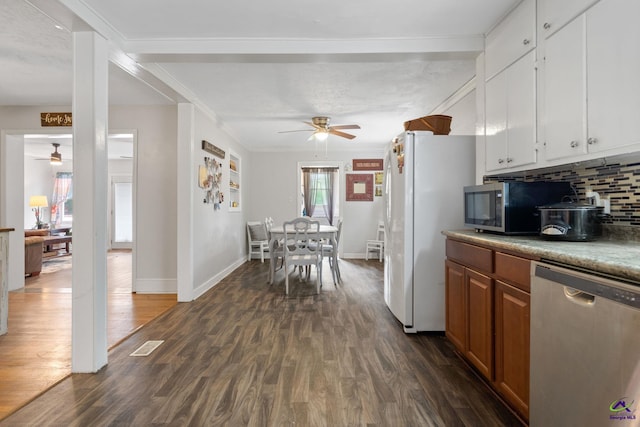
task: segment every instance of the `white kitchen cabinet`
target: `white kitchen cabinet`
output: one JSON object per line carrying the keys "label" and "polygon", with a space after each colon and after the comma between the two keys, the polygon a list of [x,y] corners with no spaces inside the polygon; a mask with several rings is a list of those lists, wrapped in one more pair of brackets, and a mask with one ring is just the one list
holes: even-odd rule
{"label": "white kitchen cabinet", "polygon": [[636,54],[640,43],[640,30],[634,21],[640,14],[640,3],[623,0],[602,0],[545,41],[544,88],[544,98],[545,156],[547,161],[559,159],[584,160],[627,151],[629,146],[640,143],[640,122],[636,119],[640,114],[640,81],[637,77],[640,73],[640,57]]}
{"label": "white kitchen cabinet", "polygon": [[640,15],[640,2],[625,0],[602,0],[586,13],[587,61],[587,92],[588,98],[587,115],[589,152],[598,153],[640,143],[640,41],[640,27],[637,22]]}
{"label": "white kitchen cabinet", "polygon": [[532,51],[487,82],[485,88],[486,98],[485,102],[486,160],[486,171],[492,171],[517,167],[536,163],[536,117],[535,52]]}
{"label": "white kitchen cabinet", "polygon": [[486,77],[491,78],[530,51],[536,47],[536,18],[536,5],[535,0],[524,0],[521,4],[516,7],[506,18],[489,33],[487,34],[485,51]]}
{"label": "white kitchen cabinet", "polygon": [[582,13],[599,0],[538,0],[538,28],[541,35],[545,38],[549,37],[559,30],[567,23]]}
{"label": "white kitchen cabinet", "polygon": [[544,102],[545,152],[546,160],[550,160],[586,154],[586,77],[584,69],[585,57],[584,35],[585,29],[585,16],[581,15],[560,31],[551,36],[545,43],[544,86]]}

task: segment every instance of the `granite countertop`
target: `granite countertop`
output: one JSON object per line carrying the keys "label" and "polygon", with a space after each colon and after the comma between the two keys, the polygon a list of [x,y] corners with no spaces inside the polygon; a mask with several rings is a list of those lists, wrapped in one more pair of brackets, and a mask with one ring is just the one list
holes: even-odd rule
{"label": "granite countertop", "polygon": [[441,232],[446,236],[470,243],[489,245],[495,248],[520,253],[526,256],[548,260],[593,271],[597,273],[603,273],[640,283],[640,243],[631,241],[613,240],[597,240],[589,242],[572,242],[547,240],[537,236],[509,236],[487,233],[478,233],[473,230],[446,230]]}

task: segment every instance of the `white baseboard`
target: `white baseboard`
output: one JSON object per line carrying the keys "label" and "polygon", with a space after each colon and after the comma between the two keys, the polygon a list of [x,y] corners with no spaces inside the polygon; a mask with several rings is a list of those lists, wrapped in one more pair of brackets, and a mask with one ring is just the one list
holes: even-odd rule
{"label": "white baseboard", "polygon": [[136,293],[145,294],[177,294],[177,279],[136,279],[135,291]]}
{"label": "white baseboard", "polygon": [[193,301],[201,296],[206,292],[215,286],[223,279],[241,265],[247,261],[247,256],[244,256],[223,270],[219,273],[209,279],[198,287],[194,289],[193,294]]}
{"label": "white baseboard", "polygon": [[340,258],[349,259],[365,259],[365,254],[363,253],[340,253],[339,256]]}

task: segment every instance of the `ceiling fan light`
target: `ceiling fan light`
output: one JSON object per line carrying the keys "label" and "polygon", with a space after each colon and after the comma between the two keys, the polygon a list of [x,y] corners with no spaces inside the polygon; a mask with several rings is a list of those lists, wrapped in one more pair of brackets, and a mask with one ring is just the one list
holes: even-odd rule
{"label": "ceiling fan light", "polygon": [[315,135],[315,139],[319,141],[326,141],[329,135],[330,134],[326,131],[322,131],[318,130],[320,131],[316,131]]}
{"label": "ceiling fan light", "polygon": [[50,164],[53,165],[61,165],[62,163],[62,159],[61,152],[60,154],[57,150],[59,144],[55,143],[53,143],[54,148],[54,152],[50,154]]}

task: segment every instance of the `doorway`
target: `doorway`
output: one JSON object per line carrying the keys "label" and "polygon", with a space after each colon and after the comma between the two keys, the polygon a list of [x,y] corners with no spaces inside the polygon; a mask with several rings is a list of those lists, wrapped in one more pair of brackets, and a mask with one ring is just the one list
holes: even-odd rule
{"label": "doorway", "polygon": [[111,244],[111,249],[132,249],[133,235],[133,188],[131,176],[111,176],[111,196],[110,200],[111,204],[111,234],[110,238]]}

